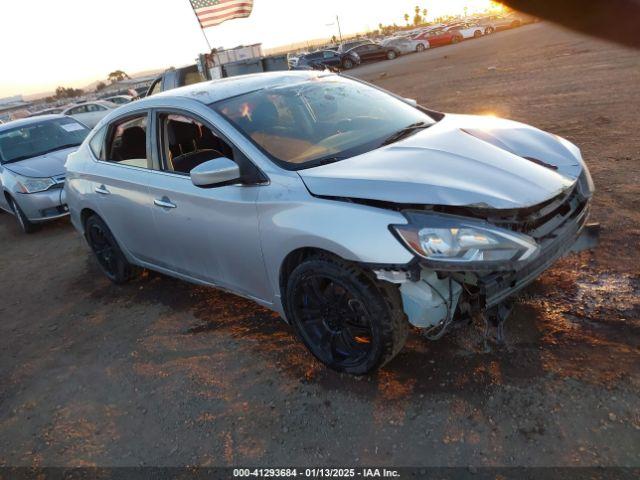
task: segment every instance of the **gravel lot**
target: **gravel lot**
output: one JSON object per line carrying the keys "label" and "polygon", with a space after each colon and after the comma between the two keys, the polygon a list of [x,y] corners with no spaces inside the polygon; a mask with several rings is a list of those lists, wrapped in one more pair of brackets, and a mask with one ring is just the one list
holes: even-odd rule
{"label": "gravel lot", "polygon": [[603,224],[602,249],[561,261],[522,295],[506,327],[507,346],[487,349],[475,328],[433,344],[414,335],[403,352],[378,374],[360,379],[333,373],[314,361],[292,334],[292,330],[271,313],[237,297],[150,273],[126,287],[114,287],[102,275],[67,220],[48,225],[32,236],[22,236],[10,215],[0,213],[0,465],[42,466],[323,465],[468,466],[497,465],[540,466],[640,466],[640,169],[640,52],[597,41],[543,23],[356,69],[353,73],[443,112],[491,113],[520,120],[569,138],[581,147],[598,187],[592,219]]}

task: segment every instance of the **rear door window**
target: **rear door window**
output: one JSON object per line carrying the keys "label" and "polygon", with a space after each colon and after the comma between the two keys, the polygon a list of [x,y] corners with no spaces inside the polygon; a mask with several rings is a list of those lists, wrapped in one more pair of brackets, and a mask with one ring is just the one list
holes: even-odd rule
{"label": "rear door window", "polygon": [[140,115],[128,118],[118,121],[111,125],[109,132],[109,141],[107,142],[106,157],[106,161],[115,163],[143,168],[149,168],[149,158],[147,150],[147,135],[148,115],[145,113]]}

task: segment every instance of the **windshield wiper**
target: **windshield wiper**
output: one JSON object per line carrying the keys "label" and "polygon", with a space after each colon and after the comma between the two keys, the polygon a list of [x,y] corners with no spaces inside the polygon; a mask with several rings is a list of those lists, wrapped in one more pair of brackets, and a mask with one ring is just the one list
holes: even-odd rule
{"label": "windshield wiper", "polygon": [[326,165],[340,161],[345,159],[349,157],[346,156],[333,156],[329,157],[323,158],[310,162],[310,164],[307,168],[311,168],[319,166]]}
{"label": "windshield wiper", "polygon": [[67,144],[55,147],[42,152],[40,152],[33,154],[26,155],[14,158],[3,163],[7,164],[16,162],[40,156],[45,155],[54,151],[75,147],[81,145],[81,143],[74,143],[72,144]]}
{"label": "windshield wiper", "polygon": [[64,149],[75,147],[81,145],[81,143],[70,143],[72,144],[67,144],[58,146],[45,151],[39,154],[40,155],[44,155],[51,152]]}
{"label": "windshield wiper", "polygon": [[414,133],[420,130],[430,127],[432,125],[423,121],[419,121],[409,125],[394,133],[388,137],[382,142],[380,146],[384,146],[398,141],[409,136]]}

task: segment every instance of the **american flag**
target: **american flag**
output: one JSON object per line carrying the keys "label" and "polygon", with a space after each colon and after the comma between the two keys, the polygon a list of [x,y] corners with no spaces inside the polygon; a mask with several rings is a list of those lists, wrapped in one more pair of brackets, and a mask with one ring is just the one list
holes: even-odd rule
{"label": "american flag", "polygon": [[194,10],[202,28],[205,28],[217,25],[225,21],[236,18],[247,17],[251,14],[253,6],[253,0],[190,0],[192,6]]}

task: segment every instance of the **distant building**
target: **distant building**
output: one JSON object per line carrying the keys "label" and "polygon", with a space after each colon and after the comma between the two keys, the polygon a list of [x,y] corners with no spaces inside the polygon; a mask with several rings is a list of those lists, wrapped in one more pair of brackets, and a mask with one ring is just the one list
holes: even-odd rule
{"label": "distant building", "polygon": [[23,99],[22,95],[18,95],[10,97],[0,98],[0,107],[5,106],[24,103],[24,99]]}
{"label": "distant building", "polygon": [[107,85],[104,89],[97,93],[102,97],[103,97],[107,94],[126,93],[129,89],[135,89],[144,87],[148,87],[157,77],[157,74],[152,76],[148,76],[126,79]]}
{"label": "distant building", "polygon": [[26,109],[31,105],[31,102],[25,102],[22,95],[12,97],[0,98],[0,119],[4,122],[27,116],[30,112]]}

